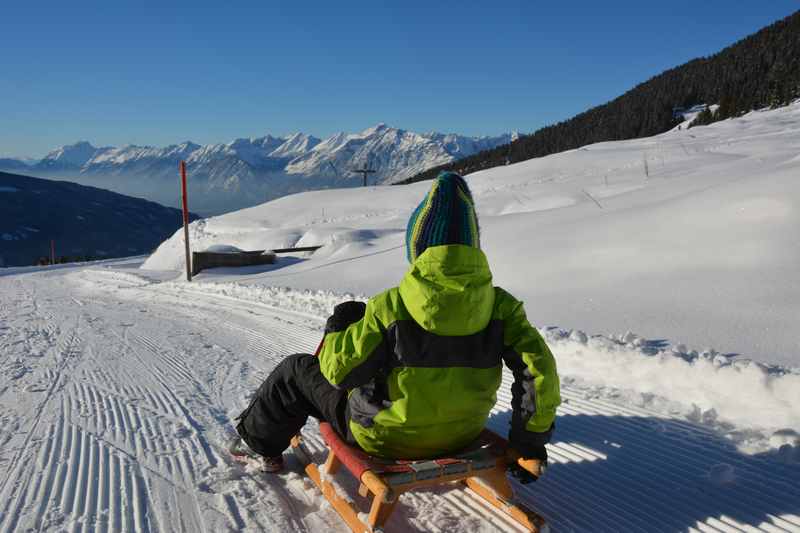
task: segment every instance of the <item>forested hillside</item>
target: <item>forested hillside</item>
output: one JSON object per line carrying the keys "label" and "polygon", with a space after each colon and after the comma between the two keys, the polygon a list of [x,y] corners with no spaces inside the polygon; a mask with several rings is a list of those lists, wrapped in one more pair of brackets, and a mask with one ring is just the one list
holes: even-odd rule
{"label": "forested hillside", "polygon": [[568,120],[548,126],[508,144],[484,151],[466,158],[430,169],[400,183],[409,183],[434,178],[441,170],[451,170],[463,174],[560,152],[598,142],[639,138],[664,132],[677,125],[674,110],[701,103],[719,103],[720,107],[713,116],[703,116],[704,123],[732,117],[757,108],[784,105],[800,96],[800,10],[786,18],[773,24],[709,57],[695,59],[655,76],[608,103],[595,107]]}
{"label": "forested hillside", "polygon": [[[63,181],[54,181],[0,172],[0,267],[33,265],[41,258],[49,255],[51,251],[50,242],[55,240],[55,253],[57,262],[77,261],[137,255],[150,252],[181,225],[181,211],[138,198],[126,196],[101,189]],[[198,217],[193,214],[189,214],[192,221]]]}

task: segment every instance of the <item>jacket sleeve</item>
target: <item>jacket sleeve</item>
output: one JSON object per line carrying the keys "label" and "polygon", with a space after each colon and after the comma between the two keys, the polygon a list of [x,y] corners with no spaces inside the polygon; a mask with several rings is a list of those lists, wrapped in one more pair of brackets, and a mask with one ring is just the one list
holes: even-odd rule
{"label": "jacket sleeve", "polygon": [[557,405],[561,403],[559,381],[555,359],[541,335],[528,321],[522,303],[498,287],[496,291],[496,315],[504,321],[504,347],[503,358],[505,363],[513,373],[514,381],[512,388],[512,417],[509,438],[509,444],[524,456],[532,454],[532,449],[542,446],[549,441],[553,431]]}
{"label": "jacket sleeve", "polygon": [[386,366],[388,360],[385,328],[376,315],[376,299],[371,299],[367,304],[364,316],[361,320],[351,324],[344,329],[329,332],[325,335],[319,355],[320,368],[323,375],[334,387],[342,389],[352,389],[368,383]]}

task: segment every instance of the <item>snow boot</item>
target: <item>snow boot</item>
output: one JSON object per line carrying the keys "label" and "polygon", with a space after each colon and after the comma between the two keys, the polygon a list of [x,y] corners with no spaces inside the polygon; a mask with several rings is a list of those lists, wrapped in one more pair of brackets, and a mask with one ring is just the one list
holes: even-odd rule
{"label": "snow boot", "polygon": [[247,444],[241,437],[237,437],[230,444],[228,449],[235,460],[245,463],[253,462],[257,462],[264,473],[278,473],[283,469],[284,463],[282,455],[274,457],[268,457],[262,456],[250,448]]}
{"label": "snow boot", "polygon": [[284,461],[282,455],[275,457],[261,457],[261,468],[262,472],[267,473],[278,473],[282,471],[284,466]]}

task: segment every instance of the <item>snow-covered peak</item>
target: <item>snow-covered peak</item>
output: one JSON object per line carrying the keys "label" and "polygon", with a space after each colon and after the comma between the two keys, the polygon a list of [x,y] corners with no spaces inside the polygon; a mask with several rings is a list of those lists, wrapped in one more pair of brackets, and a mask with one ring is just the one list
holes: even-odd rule
{"label": "snow-covered peak", "polygon": [[[227,156],[234,156],[246,162],[251,165],[257,165],[261,164],[267,155],[262,146],[253,139],[238,138],[221,148],[221,152]],[[268,144],[271,140],[265,140]]]}
{"label": "snow-covered peak", "polygon": [[384,133],[388,130],[392,130],[395,128],[391,128],[385,123],[381,122],[371,127],[364,130],[359,135],[363,137],[368,137]]}
{"label": "snow-covered peak", "polygon": [[306,153],[310,151],[319,144],[321,140],[313,136],[297,132],[291,135],[277,148],[269,154],[271,157],[282,158],[292,158]]}
{"label": "snow-covered peak", "polygon": [[239,163],[243,163],[252,167],[260,167],[266,164],[269,158],[269,153],[284,143],[285,139],[268,136],[257,138],[238,138],[226,143],[212,144],[200,147],[193,151],[187,158],[187,162],[194,167],[194,172],[205,172],[209,166],[222,165],[226,167]]}
{"label": "snow-covered peak", "polygon": [[446,134],[432,132],[424,135],[432,141],[442,144],[449,153],[457,158],[463,157],[501,145],[506,144],[517,138],[518,134],[505,134],[493,137],[484,136],[476,137],[470,137],[452,133]]}
{"label": "snow-covered peak", "polygon": [[383,122],[355,134],[338,133],[323,141],[310,152],[293,160],[287,167],[287,173],[306,177],[325,176],[338,180],[350,178],[356,179],[350,171],[354,168],[367,165],[376,170],[375,182],[394,181],[408,177],[434,166],[443,164],[483,149],[507,142],[508,136],[501,139],[476,138],[439,134],[421,134],[388,126]]}
{"label": "snow-covered peak", "polygon": [[179,144],[171,145],[163,148],[148,146],[129,145],[118,148],[105,148],[97,150],[94,156],[86,162],[85,167],[117,165],[118,166],[127,165],[144,160],[162,160],[173,165],[178,160],[184,159],[202,147],[189,141]]}
{"label": "snow-covered peak", "polygon": [[354,135],[344,132],[338,132],[323,140],[317,145],[314,147],[313,151],[318,152],[334,151],[346,143],[348,139]]}
{"label": "snow-covered peak", "polygon": [[192,153],[187,160],[187,163],[192,164],[197,164],[198,162],[214,160],[230,156],[236,156],[238,151],[237,148],[243,147],[245,143],[237,142],[239,140],[235,140],[228,143],[222,143],[205,145]]}
{"label": "snow-covered peak", "polygon": [[187,140],[182,143],[175,145],[171,145],[178,151],[189,153],[201,148],[200,145]]}
{"label": "snow-covered peak", "polygon": [[493,137],[471,137],[454,134],[429,133],[423,134],[391,127],[382,122],[355,134],[338,133],[323,141],[311,152],[294,160],[286,169],[290,174],[313,175],[333,175],[335,170],[339,178],[351,175],[345,169],[366,164],[377,171],[375,177],[376,182],[393,182],[412,176],[429,168],[510,142],[513,137],[509,134]]}
{"label": "snow-covered peak", "polygon": [[263,137],[252,139],[252,144],[259,146],[266,154],[274,150],[286,141],[286,139],[279,137],[274,137],[269,134]]}
{"label": "snow-covered peak", "polygon": [[94,156],[98,149],[86,141],[80,141],[71,145],[67,145],[57,148],[46,155],[42,162],[46,161],[63,166],[81,167]]}

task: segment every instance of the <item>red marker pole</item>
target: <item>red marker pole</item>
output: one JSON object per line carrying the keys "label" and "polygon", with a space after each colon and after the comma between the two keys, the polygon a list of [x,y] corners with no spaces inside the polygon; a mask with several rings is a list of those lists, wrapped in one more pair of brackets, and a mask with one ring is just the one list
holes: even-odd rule
{"label": "red marker pole", "polygon": [[55,264],[55,245],[54,243],[55,241],[51,239],[50,262],[51,260],[50,264],[53,265]]}
{"label": "red marker pole", "polygon": [[179,165],[181,178],[182,196],[183,223],[184,227],[185,251],[185,257],[187,281],[191,281],[192,277],[191,272],[190,249],[189,242],[189,231],[188,227],[189,223],[188,205],[187,196],[187,188],[186,165],[185,161],[180,161],[180,165]]}

